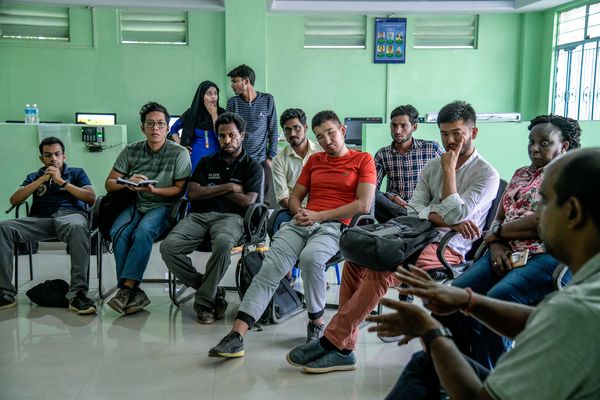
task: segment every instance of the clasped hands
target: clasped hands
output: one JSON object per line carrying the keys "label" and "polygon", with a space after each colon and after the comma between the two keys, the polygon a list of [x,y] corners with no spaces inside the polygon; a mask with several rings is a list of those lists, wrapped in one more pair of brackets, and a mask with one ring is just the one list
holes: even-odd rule
{"label": "clasped hands", "polygon": [[293,222],[298,226],[310,226],[320,221],[318,212],[313,211],[303,208],[299,208],[297,213],[293,216]]}
{"label": "clasped hands", "polygon": [[[399,266],[395,275],[409,287],[395,287],[401,295],[413,295],[421,298],[425,308],[438,315],[445,315],[453,313],[460,309],[465,309],[469,302],[469,293],[464,289],[440,284],[432,280],[426,271],[409,265],[409,270]],[[366,321],[377,323],[368,329],[369,332],[376,332],[380,336],[386,337],[405,336],[398,344],[402,345],[408,343],[412,338],[420,337],[430,330],[442,327],[439,321],[430,316],[423,308],[413,304],[386,299],[379,301],[384,306],[397,311],[393,313],[367,317]]]}

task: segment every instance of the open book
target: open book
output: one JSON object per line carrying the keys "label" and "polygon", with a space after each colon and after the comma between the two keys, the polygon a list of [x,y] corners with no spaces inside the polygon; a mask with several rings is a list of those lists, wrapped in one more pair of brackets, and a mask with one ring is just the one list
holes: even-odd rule
{"label": "open book", "polygon": [[144,187],[150,185],[154,185],[158,184],[158,180],[145,180],[137,182],[130,181],[126,179],[119,177],[116,181],[118,184],[134,186],[135,187]]}

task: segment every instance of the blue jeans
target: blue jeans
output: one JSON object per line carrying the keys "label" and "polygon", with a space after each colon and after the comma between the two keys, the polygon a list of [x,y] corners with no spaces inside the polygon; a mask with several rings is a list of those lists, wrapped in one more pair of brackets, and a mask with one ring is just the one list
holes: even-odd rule
{"label": "blue jeans", "polygon": [[164,206],[153,209],[145,213],[139,211],[132,205],[126,208],[117,218],[112,227],[110,233],[113,243],[117,279],[120,287],[124,280],[130,279],[137,282],[141,282],[148,263],[154,241],[167,229],[169,206]]}
{"label": "blue jeans", "polygon": [[[413,400],[438,400],[446,397],[442,387],[431,357],[423,351],[415,353],[390,392],[384,400],[408,399]],[[464,357],[479,378],[483,382],[491,372],[467,357]]]}
{"label": "blue jeans", "polygon": [[[491,267],[491,256],[489,251],[454,281],[452,285],[461,288],[469,287],[475,292],[493,298],[528,305],[535,305],[553,290],[552,275],[559,262],[554,257],[547,253],[535,254],[530,256],[526,265],[512,270],[502,277],[497,275]],[[457,312],[446,316],[436,316],[436,318],[452,331],[454,340],[461,352],[488,369],[492,369],[500,355],[511,348],[511,341],[496,334],[475,319]],[[564,279],[568,282],[571,278],[570,271]]]}

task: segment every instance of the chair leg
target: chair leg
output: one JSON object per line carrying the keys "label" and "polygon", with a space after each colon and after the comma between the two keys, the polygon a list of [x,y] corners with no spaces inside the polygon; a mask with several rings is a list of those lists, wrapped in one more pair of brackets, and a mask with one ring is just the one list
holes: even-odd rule
{"label": "chair leg", "polygon": [[14,284],[16,291],[18,288],[18,274],[19,260],[18,243],[14,243],[14,280],[15,278]]}
{"label": "chair leg", "polygon": [[27,245],[28,247],[28,251],[29,267],[30,277],[30,281],[33,281],[33,270],[32,251],[32,245],[30,241]]}

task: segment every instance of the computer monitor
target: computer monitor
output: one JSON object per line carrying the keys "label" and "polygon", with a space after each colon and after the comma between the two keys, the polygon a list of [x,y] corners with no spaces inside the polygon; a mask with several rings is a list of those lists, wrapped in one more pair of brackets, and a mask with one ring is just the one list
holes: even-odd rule
{"label": "computer monitor", "polygon": [[379,124],[383,123],[383,119],[380,117],[348,117],[344,119],[344,124],[346,127],[346,143],[353,145],[362,146],[362,125],[367,123],[372,124]]}
{"label": "computer monitor", "polygon": [[76,124],[97,125],[116,125],[117,122],[116,113],[86,113],[78,112],[75,114]]}

